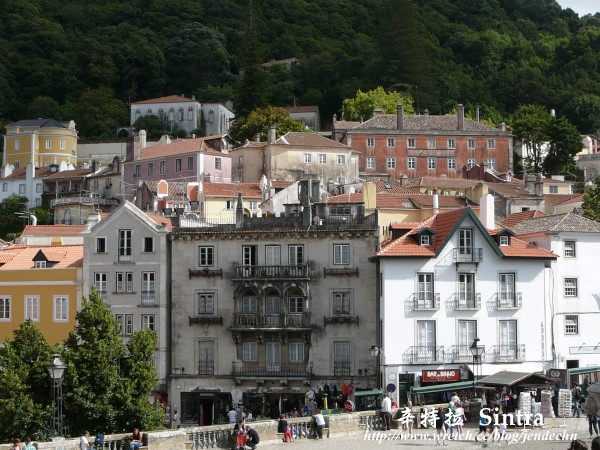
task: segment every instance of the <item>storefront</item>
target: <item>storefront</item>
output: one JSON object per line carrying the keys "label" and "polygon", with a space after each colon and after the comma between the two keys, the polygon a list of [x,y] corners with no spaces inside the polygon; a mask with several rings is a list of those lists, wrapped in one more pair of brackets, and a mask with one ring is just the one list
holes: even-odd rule
{"label": "storefront", "polygon": [[571,388],[574,383],[576,383],[580,385],[582,389],[582,394],[585,398],[587,389],[589,385],[600,381],[600,366],[591,366],[589,367],[583,367],[572,369],[568,369],[569,374],[569,378],[571,385],[567,388]]}
{"label": "storefront", "polygon": [[470,397],[473,392],[474,385],[472,372],[467,368],[457,368],[455,369],[449,369],[423,370],[420,377],[421,386],[411,388],[409,395],[413,404],[435,404],[449,402],[453,392],[456,392],[460,398],[466,397]]}
{"label": "storefront", "polygon": [[362,391],[354,391],[354,398],[355,410],[358,411],[377,410],[381,408],[381,400],[382,390],[366,390]]}
{"label": "storefront", "polygon": [[197,391],[185,392],[181,392],[181,424],[189,426],[200,426],[229,423],[227,416],[228,409],[231,404],[231,395],[228,393],[198,390]]}

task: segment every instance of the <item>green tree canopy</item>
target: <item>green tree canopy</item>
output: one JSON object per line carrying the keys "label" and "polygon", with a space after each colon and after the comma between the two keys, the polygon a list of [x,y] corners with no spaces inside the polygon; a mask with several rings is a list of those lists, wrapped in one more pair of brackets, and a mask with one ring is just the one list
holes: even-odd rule
{"label": "green tree canopy", "polygon": [[563,117],[552,117],[548,125],[547,133],[549,140],[549,150],[543,162],[543,170],[546,175],[557,175],[575,172],[576,166],[575,155],[582,150],[582,141],[581,136],[576,127]]}
{"label": "green tree canopy", "polygon": [[277,107],[268,106],[264,108],[259,108],[253,111],[246,117],[238,117],[231,126],[229,134],[236,143],[240,144],[246,140],[253,140],[258,133],[261,137],[261,141],[266,141],[268,137],[268,130],[271,125],[275,125],[278,137],[288,132],[297,131],[305,131],[305,126],[299,121],[293,120],[285,109]]}
{"label": "green tree canopy", "polygon": [[158,140],[162,135],[167,134],[165,124],[158,116],[154,115],[146,115],[138,118],[135,122],[133,126],[136,131],[145,130],[147,134],[148,139],[154,140]]}
{"label": "green tree canopy", "polygon": [[27,197],[14,194],[13,195],[0,202],[0,237],[6,239],[9,233],[20,233],[24,228],[26,223],[23,219],[23,214],[27,213],[27,207],[28,201]]}
{"label": "green tree canopy", "polygon": [[587,189],[584,194],[583,199],[582,207],[584,212],[583,216],[594,221],[600,222],[600,175],[594,181],[594,186]]}
{"label": "green tree canopy", "polygon": [[77,101],[76,108],[76,122],[81,137],[92,141],[103,140],[108,140],[116,138],[118,127],[129,122],[129,112],[126,104],[115,98],[113,90],[105,87],[101,87],[96,89],[87,89]]}
{"label": "green tree canopy", "polygon": [[547,142],[548,138],[547,131],[550,123],[551,117],[547,110],[540,105],[520,105],[511,118],[511,124],[515,140],[520,141],[525,149],[526,153],[523,157],[524,167],[529,172],[540,173],[542,169],[543,155],[543,145]]}
{"label": "green tree canopy", "polygon": [[380,86],[370,91],[363,92],[359,89],[354,97],[343,100],[344,120],[350,120],[357,121],[362,119],[367,120],[372,117],[374,109],[380,109],[386,114],[395,114],[397,110],[397,105],[402,103],[404,114],[414,114],[413,101],[412,97],[408,94],[391,91],[387,92]]}

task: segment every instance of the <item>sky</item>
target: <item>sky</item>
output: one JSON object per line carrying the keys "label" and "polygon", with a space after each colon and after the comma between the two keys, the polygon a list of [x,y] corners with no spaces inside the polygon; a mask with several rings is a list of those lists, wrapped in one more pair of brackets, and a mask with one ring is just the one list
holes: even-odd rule
{"label": "sky", "polygon": [[563,9],[570,8],[574,11],[580,16],[588,14],[594,14],[600,11],[600,0],[557,0]]}

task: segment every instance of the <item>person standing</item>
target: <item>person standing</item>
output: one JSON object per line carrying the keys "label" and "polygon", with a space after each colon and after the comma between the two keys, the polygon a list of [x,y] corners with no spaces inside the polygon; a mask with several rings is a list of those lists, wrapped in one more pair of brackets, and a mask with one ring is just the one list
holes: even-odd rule
{"label": "person standing", "polygon": [[12,445],[11,450],[21,450],[21,442],[20,438],[14,438],[13,443],[13,447]]}
{"label": "person standing", "polygon": [[143,440],[141,431],[136,427],[133,431],[131,438],[129,449],[130,450],[135,450],[140,447],[143,446]]}
{"label": "person standing", "polygon": [[90,449],[91,445],[89,442],[89,431],[85,430],[82,434],[80,438],[80,450],[85,450]]}
{"label": "person standing", "polygon": [[598,417],[594,414],[588,414],[587,416],[588,420],[590,437],[592,439],[593,435],[592,431],[594,431],[597,437],[599,434]]}
{"label": "person standing", "polygon": [[230,424],[237,424],[238,420],[237,415],[237,413],[236,409],[232,406],[230,410],[227,414],[229,421]]}
{"label": "person standing", "polygon": [[572,400],[573,404],[574,414],[579,419],[581,411],[580,408],[581,390],[577,383],[575,383],[573,388],[572,389],[571,394],[572,392]]}
{"label": "person standing", "polygon": [[384,430],[390,430],[391,426],[391,399],[385,394],[381,402],[381,412]]}
{"label": "person standing", "polygon": [[446,440],[446,433],[444,428],[445,420],[445,416],[444,411],[440,406],[437,411],[435,422],[436,432],[436,446],[440,444],[439,439],[441,435],[442,439],[442,442],[445,447],[447,445]]}

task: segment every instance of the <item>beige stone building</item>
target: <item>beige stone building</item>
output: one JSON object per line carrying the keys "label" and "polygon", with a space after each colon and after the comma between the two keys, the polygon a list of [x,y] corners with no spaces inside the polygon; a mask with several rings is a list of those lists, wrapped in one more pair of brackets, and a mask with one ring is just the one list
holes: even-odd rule
{"label": "beige stone building", "polygon": [[[242,405],[256,417],[272,417],[301,407],[307,399],[314,399],[317,406],[343,406],[343,392],[377,387],[377,365],[369,350],[376,340],[376,275],[369,257],[375,252],[377,243],[375,215],[365,217],[361,205],[342,211],[325,203],[308,206],[306,195],[300,195],[305,210],[276,217],[252,217],[244,212],[240,201],[236,208],[236,224],[192,229],[175,228],[170,235],[172,262],[171,276],[172,334],[169,388],[169,400],[179,406],[180,425],[223,423],[232,404]],[[301,192],[318,192],[312,181],[305,180]]]}

